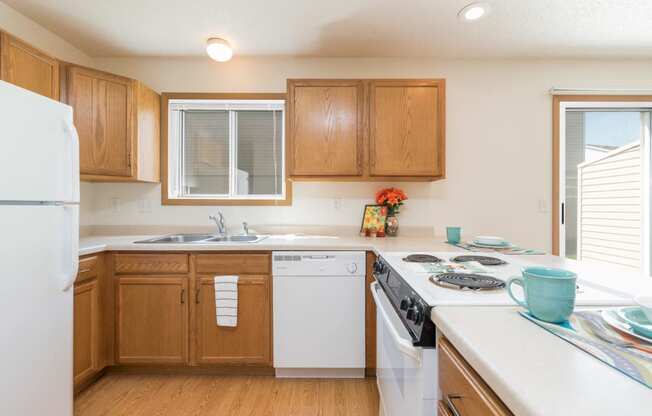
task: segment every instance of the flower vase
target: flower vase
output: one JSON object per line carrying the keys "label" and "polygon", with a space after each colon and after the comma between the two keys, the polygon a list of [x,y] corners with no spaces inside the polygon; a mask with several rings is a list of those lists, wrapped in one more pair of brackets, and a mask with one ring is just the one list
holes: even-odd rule
{"label": "flower vase", "polygon": [[397,236],[399,228],[399,222],[397,216],[393,213],[392,213],[388,215],[386,219],[386,223],[385,232],[387,236],[393,237]]}

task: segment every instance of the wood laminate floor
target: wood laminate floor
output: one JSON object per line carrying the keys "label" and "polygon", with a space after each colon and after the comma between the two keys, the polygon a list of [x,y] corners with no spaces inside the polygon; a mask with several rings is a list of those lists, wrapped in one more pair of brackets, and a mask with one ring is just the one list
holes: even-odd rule
{"label": "wood laminate floor", "polygon": [[74,401],[75,416],[111,415],[148,416],[167,415],[256,416],[378,416],[378,396],[375,378],[345,380],[279,379],[269,376],[160,375],[109,374],[103,377],[79,395]]}

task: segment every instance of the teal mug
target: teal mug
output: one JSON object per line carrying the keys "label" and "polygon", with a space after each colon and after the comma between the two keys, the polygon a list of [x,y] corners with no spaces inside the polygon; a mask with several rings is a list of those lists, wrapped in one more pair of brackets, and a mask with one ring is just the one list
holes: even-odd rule
{"label": "teal mug", "polygon": [[457,226],[448,226],[450,227],[446,227],[447,241],[448,243],[455,244],[459,244],[461,241],[461,227]]}
{"label": "teal mug", "polygon": [[[554,323],[560,323],[566,321],[573,312],[575,304],[577,275],[573,272],[561,269],[534,266],[524,268],[522,272],[523,277],[513,277],[507,281],[506,286],[509,295],[515,302],[528,310],[532,316],[543,321]],[[514,284],[522,286],[525,296],[524,302],[517,298],[513,293],[511,288]]]}

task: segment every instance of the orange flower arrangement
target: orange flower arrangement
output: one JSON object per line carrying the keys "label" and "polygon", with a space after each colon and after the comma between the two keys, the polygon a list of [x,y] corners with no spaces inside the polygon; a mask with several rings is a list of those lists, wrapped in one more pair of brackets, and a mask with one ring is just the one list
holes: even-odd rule
{"label": "orange flower arrangement", "polygon": [[408,197],[401,189],[397,188],[389,187],[391,188],[380,189],[376,194],[376,204],[383,205],[388,207],[388,215],[395,215],[399,213],[399,208]]}

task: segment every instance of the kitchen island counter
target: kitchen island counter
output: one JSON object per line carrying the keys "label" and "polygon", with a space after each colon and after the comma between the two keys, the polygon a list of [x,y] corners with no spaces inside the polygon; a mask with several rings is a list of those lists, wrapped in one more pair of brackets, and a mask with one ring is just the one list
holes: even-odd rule
{"label": "kitchen island counter", "polygon": [[562,415],[582,416],[617,415],[623,416],[649,414],[652,408],[652,389],[648,388],[517,314],[518,308],[508,307],[475,307],[443,306],[432,309],[431,318],[441,334],[448,339],[515,415],[541,416]]}

